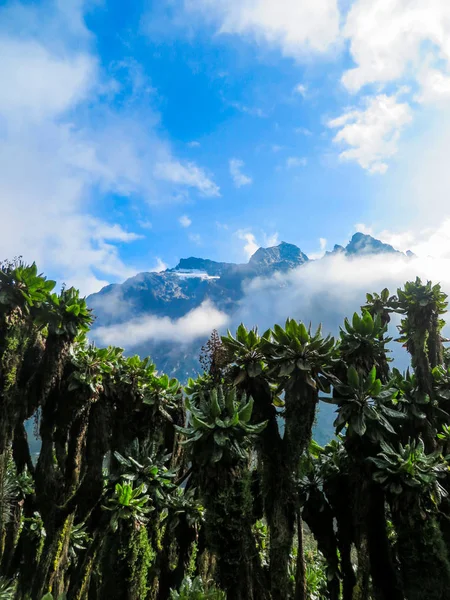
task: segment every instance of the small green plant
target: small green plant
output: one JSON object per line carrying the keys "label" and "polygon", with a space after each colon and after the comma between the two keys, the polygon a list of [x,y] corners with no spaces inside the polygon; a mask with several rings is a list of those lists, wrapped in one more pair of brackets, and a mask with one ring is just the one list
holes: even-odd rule
{"label": "small green plant", "polygon": [[185,390],[191,397],[186,400],[186,407],[189,412],[188,427],[176,427],[177,431],[187,437],[181,444],[197,448],[197,457],[201,464],[216,463],[220,461],[231,462],[238,460],[245,460],[247,456],[244,446],[253,437],[259,434],[266,427],[266,422],[251,425],[251,419],[254,402],[252,398],[247,399],[244,393],[238,401],[235,388],[224,392],[222,386],[212,389],[206,394],[189,385]]}
{"label": "small green plant", "polygon": [[224,592],[213,586],[206,586],[200,578],[197,577],[193,579],[189,578],[185,578],[182,583],[179,591],[171,590],[170,600],[226,600],[226,596]]}
{"label": "small green plant", "polygon": [[147,489],[144,483],[134,489],[131,483],[127,483],[121,484],[117,483],[115,487],[115,492],[113,497],[109,499],[108,504],[102,508],[112,512],[110,524],[113,531],[116,531],[121,520],[133,520],[137,523],[144,524],[147,519],[147,513],[154,509],[146,506],[150,498],[146,493]]}

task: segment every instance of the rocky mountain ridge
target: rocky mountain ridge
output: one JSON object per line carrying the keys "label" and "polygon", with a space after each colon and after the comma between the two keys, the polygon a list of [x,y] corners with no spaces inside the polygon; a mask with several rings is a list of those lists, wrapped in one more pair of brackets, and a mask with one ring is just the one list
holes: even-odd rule
{"label": "rocky mountain ridge", "polygon": [[[246,264],[220,262],[196,257],[182,258],[175,267],[161,272],[146,272],[140,273],[121,284],[113,284],[105,287],[99,292],[88,297],[88,303],[96,315],[96,321],[93,330],[94,336],[96,328],[120,324],[148,315],[163,318],[178,319],[183,317],[206,301],[210,301],[220,311],[232,316],[243,296],[243,283],[258,277],[268,277],[276,273],[286,273],[308,263],[312,260],[296,246],[282,241],[279,245],[267,248],[259,248]],[[151,342],[138,346],[130,339],[129,344],[123,343],[127,350],[137,351],[141,354],[150,354],[155,361],[158,367],[180,376],[191,372],[190,368],[184,369],[179,358],[179,343],[175,344],[167,342]],[[349,257],[374,254],[398,254],[398,250],[366,234],[356,232],[345,247],[337,245],[320,260],[339,254]]]}
{"label": "rocky mountain ridge", "polygon": [[[176,266],[161,272],[146,272],[140,273],[121,284],[114,284],[107,286],[97,293],[89,296],[88,303],[94,310],[97,318],[95,326],[103,326],[124,321],[143,314],[151,314],[173,318],[179,318],[209,298],[221,310],[230,313],[242,294],[242,285],[245,280],[272,275],[276,272],[286,272],[310,262],[309,257],[296,246],[282,241],[279,245],[268,248],[259,248],[246,264],[236,264],[195,257],[182,258]],[[363,233],[355,233],[346,247],[337,245],[319,261],[340,253],[348,257],[374,254],[399,253],[393,247]]]}

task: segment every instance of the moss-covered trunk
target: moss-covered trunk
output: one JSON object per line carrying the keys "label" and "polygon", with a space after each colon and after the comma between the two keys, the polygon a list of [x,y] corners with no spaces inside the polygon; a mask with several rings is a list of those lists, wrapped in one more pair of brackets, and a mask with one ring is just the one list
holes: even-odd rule
{"label": "moss-covered trunk", "polygon": [[313,490],[303,508],[302,517],[310,529],[317,543],[319,551],[322,553],[327,563],[328,570],[327,585],[329,600],[339,600],[340,587],[339,574],[339,568],[338,545],[333,523],[334,517],[333,512],[327,500],[319,490]]}
{"label": "moss-covered trunk", "polygon": [[437,520],[434,515],[424,514],[415,503],[409,506],[401,505],[393,508],[393,518],[397,533],[397,550],[400,561],[402,579],[405,596],[408,600],[447,600],[449,596],[450,584],[450,566],[446,547]]}
{"label": "moss-covered trunk", "polygon": [[295,585],[294,600],[307,600],[306,575],[306,569],[304,553],[304,543],[303,522],[300,510],[298,511],[297,520],[297,538],[298,542],[297,553],[297,559],[295,579]]}
{"label": "moss-covered trunk", "polygon": [[250,480],[248,468],[237,466],[231,470],[225,467],[219,468],[214,479],[210,480],[204,490],[206,539],[209,550],[217,557],[217,576],[219,586],[227,592],[228,597],[232,600],[263,600],[268,598],[268,589],[252,530],[252,499],[250,491]]}
{"label": "moss-covered trunk", "polygon": [[377,484],[372,483],[368,491],[368,500],[369,504],[367,521],[368,525],[368,531],[369,555],[373,588],[376,600],[403,600],[404,596],[396,570],[394,566],[392,549],[388,539],[385,509],[385,496],[381,488]]}

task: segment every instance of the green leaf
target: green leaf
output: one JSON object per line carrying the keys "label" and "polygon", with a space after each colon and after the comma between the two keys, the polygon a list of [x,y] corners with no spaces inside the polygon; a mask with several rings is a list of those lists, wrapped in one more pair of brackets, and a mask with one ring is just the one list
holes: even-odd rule
{"label": "green leaf", "polygon": [[351,428],[352,428],[357,435],[362,436],[365,434],[367,428],[365,419],[363,413],[360,413],[351,418],[350,423]]}
{"label": "green leaf", "polygon": [[236,392],[234,388],[231,390],[227,392],[225,399],[225,406],[227,410],[229,415],[232,416],[235,412],[235,404]]}
{"label": "green leaf", "polygon": [[380,394],[382,387],[381,381],[378,379],[376,379],[371,388],[371,393],[373,397],[377,397]]}
{"label": "green leaf", "polygon": [[209,429],[213,429],[214,427],[215,426],[209,424],[196,416],[192,413],[191,414],[192,425],[197,429],[205,429],[205,428]]}
{"label": "green leaf", "polygon": [[250,362],[247,368],[248,375],[252,378],[259,376],[262,372],[263,368],[261,362]]}
{"label": "green leaf", "polygon": [[239,412],[239,420],[244,423],[248,423],[251,417],[253,409],[254,402],[252,397],[251,396],[249,400],[247,403]]}
{"label": "green leaf", "polygon": [[299,337],[302,343],[304,344],[308,342],[310,338],[310,337],[306,328],[304,324],[300,322],[299,327]]}
{"label": "green leaf", "polygon": [[373,333],[374,327],[374,323],[373,319],[371,315],[368,311],[365,311],[362,318],[361,323],[362,330],[365,335],[369,335]]}
{"label": "green leaf", "polygon": [[211,415],[213,419],[215,419],[220,416],[221,412],[221,409],[218,402],[218,397],[217,390],[213,389],[210,394],[211,406]]}
{"label": "green leaf", "polygon": [[350,385],[353,389],[359,389],[360,386],[359,375],[357,371],[354,366],[350,366],[347,372],[347,378]]}

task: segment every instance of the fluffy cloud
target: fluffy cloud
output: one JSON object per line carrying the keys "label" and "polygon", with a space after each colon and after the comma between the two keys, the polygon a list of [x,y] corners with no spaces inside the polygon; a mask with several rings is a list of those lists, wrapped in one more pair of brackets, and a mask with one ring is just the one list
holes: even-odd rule
{"label": "fluffy cloud", "polygon": [[168,267],[168,266],[160,257],[156,257],[156,263],[154,267],[150,269],[150,271],[155,272],[160,272],[165,271]]}
{"label": "fluffy cloud", "polygon": [[237,233],[238,238],[246,242],[243,249],[245,254],[248,259],[261,247],[257,244],[255,236],[253,233],[239,230]]}
{"label": "fluffy cloud", "polygon": [[179,219],[179,222],[183,228],[188,228],[192,223],[191,219],[186,215],[182,215]]}
{"label": "fluffy cloud", "polygon": [[431,0],[425,4],[419,0],[356,0],[348,13],[343,33],[350,41],[350,50],[356,66],[345,73],[343,77],[344,84],[350,91],[358,91],[362,86],[372,83],[386,83],[398,80],[404,77],[413,78],[424,69],[439,65],[444,71],[448,71],[450,55],[450,4],[445,0]]}
{"label": "fluffy cloud", "polygon": [[340,116],[328,122],[328,127],[339,130],[334,138],[334,143],[345,144],[348,148],[340,153],[340,159],[345,160],[355,160],[362,167],[372,173],[385,173],[388,167],[386,160],[396,154],[401,130],[413,120],[408,103],[399,102],[396,96],[388,96],[383,94],[367,99],[366,106],[362,109],[352,109]]}
{"label": "fluffy cloud", "polygon": [[294,88],[294,93],[295,93],[302,96],[302,97],[306,97],[307,93],[308,90],[306,85],[302,84],[297,84]]}
{"label": "fluffy cloud", "polygon": [[[342,77],[343,84],[352,93],[376,86],[378,96],[367,99],[368,109],[373,117],[373,109],[381,98],[386,98],[379,93],[388,87],[402,88],[406,83],[410,88],[403,88],[405,99],[402,104],[395,103],[395,115],[392,104],[389,110],[377,110],[376,123],[366,131],[368,142],[349,144],[356,147],[343,154],[345,159],[356,160],[362,167],[372,171],[385,172],[387,167],[386,161],[396,153],[399,134],[402,127],[411,120],[413,108],[419,113],[421,108],[429,106],[438,107],[446,111],[442,116],[442,121],[447,120],[450,95],[450,5],[446,0],[431,0],[425,4],[419,0],[355,0],[348,13],[341,34],[348,40],[350,50],[355,66],[345,71]],[[346,142],[349,130],[340,136]],[[360,137],[359,132],[355,132],[356,139]]]}
{"label": "fluffy cloud", "polygon": [[209,301],[205,301],[197,308],[191,311],[182,317],[173,320],[167,317],[159,317],[148,315],[120,324],[96,328],[94,334],[98,344],[124,346],[129,349],[149,341],[172,341],[182,343],[187,343],[199,338],[208,337],[213,329],[223,329],[228,323],[228,316],[221,312]]}
{"label": "fluffy cloud", "polygon": [[64,57],[53,54],[35,40],[22,40],[2,35],[0,39],[0,54],[2,58],[0,65],[0,77],[3,83],[0,95],[0,111],[9,118],[20,117],[26,111],[27,118],[34,121],[60,114],[85,98],[89,92],[93,81],[97,80],[97,67],[95,58],[86,53],[80,52],[68,57]]}
{"label": "fluffy cloud", "polygon": [[175,160],[171,161],[156,163],[154,171],[156,178],[173,183],[195,188],[204,196],[220,196],[220,191],[218,186],[206,175],[205,171],[191,162],[184,164]]}
{"label": "fluffy cloud", "polygon": [[114,109],[115,92],[123,91],[113,76],[101,70],[93,49],[92,37],[84,23],[83,2],[68,0],[40,5],[12,3],[0,8],[0,76],[2,83],[0,94],[0,205],[1,213],[0,258],[22,255],[27,261],[35,260],[49,275],[77,286],[86,294],[95,291],[112,280],[121,280],[136,272],[137,266],[126,265],[121,258],[120,245],[134,242],[141,236],[114,222],[113,206],[108,206],[111,219],[98,218],[98,200],[106,202],[110,194],[120,195],[132,202],[149,203],[171,199],[190,188],[204,195],[218,195],[218,187],[195,163],[182,163],[175,158],[168,143],[160,139],[155,129],[160,117],[149,108],[152,90],[134,65],[121,65],[127,71],[132,95]]}
{"label": "fluffy cloud", "polygon": [[261,232],[261,243],[258,242],[256,236],[250,231],[246,229],[242,229],[234,232],[238,239],[244,241],[245,243],[243,250],[247,259],[248,259],[261,247],[272,247],[277,245],[280,243],[278,233],[268,234],[265,232]]}
{"label": "fluffy cloud", "polygon": [[337,0],[279,0],[275,2],[271,0],[185,0],[185,6],[188,11],[200,14],[216,23],[220,34],[236,34],[248,36],[258,43],[262,42],[280,50],[285,55],[299,59],[309,52],[327,52],[336,41],[339,33],[339,13]]}
{"label": "fluffy cloud", "polygon": [[276,323],[283,324],[287,317],[295,318],[316,327],[322,322],[324,331],[336,335],[346,316],[350,316],[365,303],[365,293],[370,292],[380,292],[385,286],[393,293],[407,281],[415,280],[416,276],[422,277],[423,281],[430,279],[435,283],[440,282],[445,292],[450,293],[450,260],[425,258],[408,259],[399,255],[377,255],[350,259],[342,256],[337,256],[311,262],[287,274],[278,274],[270,278],[254,280],[245,287],[245,294],[238,312],[232,319],[232,326],[236,327],[240,322],[244,322],[248,327],[257,325],[262,331]]}
{"label": "fluffy cloud", "polygon": [[450,260],[450,218],[445,218],[439,226],[432,228],[427,227],[402,231],[392,231],[387,229],[377,232],[373,227],[362,224],[355,225],[357,230],[371,235],[382,240],[396,248],[404,252],[409,250],[418,256],[431,259],[446,260]]}
{"label": "fluffy cloud", "polygon": [[235,186],[239,188],[243,186],[250,185],[252,182],[252,178],[242,173],[242,169],[244,166],[244,161],[234,158],[229,161],[229,167],[231,176]]}

